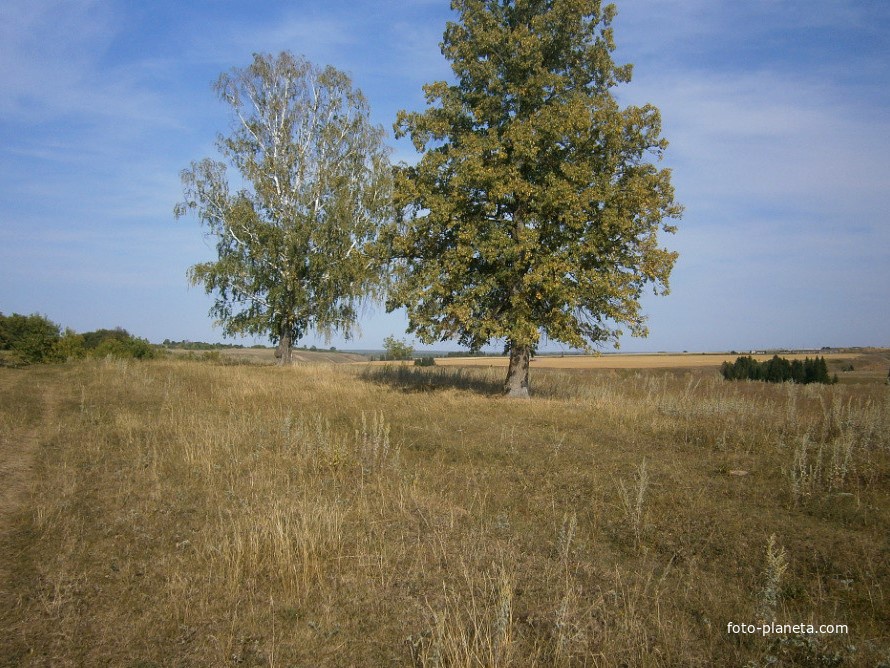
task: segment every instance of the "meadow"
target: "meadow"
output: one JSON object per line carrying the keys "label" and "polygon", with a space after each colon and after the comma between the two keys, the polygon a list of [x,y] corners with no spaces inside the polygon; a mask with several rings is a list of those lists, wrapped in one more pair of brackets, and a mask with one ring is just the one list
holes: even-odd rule
{"label": "meadow", "polygon": [[[0,448],[5,488],[0,515],[0,665],[31,666],[742,666],[890,666],[890,388],[884,383],[890,359],[876,353],[835,386],[724,382],[713,366],[663,369],[532,369],[532,401],[510,401],[499,396],[504,369],[351,364],[280,367],[230,363],[224,356],[139,362],[108,359],[0,370]],[[848,633],[732,633],[729,624],[846,624]]]}

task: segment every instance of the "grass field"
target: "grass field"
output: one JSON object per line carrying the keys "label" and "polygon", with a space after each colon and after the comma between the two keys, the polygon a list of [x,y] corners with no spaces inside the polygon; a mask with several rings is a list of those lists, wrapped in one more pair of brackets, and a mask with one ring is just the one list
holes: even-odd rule
{"label": "grass field", "polygon": [[[167,359],[141,363],[108,360],[0,371],[0,448],[4,508],[0,508],[0,664],[14,666],[533,666],[890,665],[890,389],[879,376],[882,357],[857,366],[860,382],[825,387],[722,382],[714,368],[593,370],[532,368],[533,401],[512,401],[499,397],[504,369],[351,365],[260,366]],[[848,634],[735,634],[728,623],[847,624]]]}

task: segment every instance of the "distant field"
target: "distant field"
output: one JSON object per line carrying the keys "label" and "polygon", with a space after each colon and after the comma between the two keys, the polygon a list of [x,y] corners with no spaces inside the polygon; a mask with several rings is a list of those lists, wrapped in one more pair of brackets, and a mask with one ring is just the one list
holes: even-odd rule
{"label": "distant field", "polygon": [[[569,355],[562,357],[554,355],[544,355],[533,358],[531,364],[532,369],[566,370],[685,370],[717,368],[725,361],[733,362],[739,355],[702,353],[629,354]],[[890,350],[868,349],[870,350],[824,354],[831,373],[837,373],[843,382],[885,382],[890,364]],[[315,351],[296,349],[292,353],[295,364],[342,364],[384,366],[412,365],[413,361],[369,361],[369,355],[343,351]],[[168,351],[176,357],[203,359],[209,352],[210,360],[218,354],[220,359],[243,363],[273,365],[276,361],[273,349],[234,348],[215,351],[191,351],[175,349]],[[469,357],[435,357],[436,365],[442,367],[482,367],[507,368],[508,357]],[[803,354],[782,354],[786,359],[800,359],[816,356],[816,353]],[[769,360],[773,354],[753,355],[758,361]],[[852,365],[854,372],[845,372]]]}
{"label": "distant field", "polygon": [[[740,355],[700,353],[679,354],[631,354],[569,355],[562,357],[551,355],[538,356],[531,361],[531,368],[550,371],[618,371],[622,370],[655,371],[697,371],[707,373],[709,369],[717,370],[724,361],[733,362]],[[841,383],[883,383],[887,380],[890,367],[890,350],[880,349],[868,349],[819,355],[815,353],[803,354],[780,354],[787,359],[800,359],[817,356],[825,357],[831,374],[837,374]],[[468,368],[507,368],[508,357],[435,357],[435,363],[437,367]],[[374,366],[385,366],[412,365],[411,361],[396,362],[390,361],[370,362]],[[751,355],[760,362],[770,359],[773,354]],[[365,357],[363,363],[368,364]]]}
{"label": "distant field", "polygon": [[[186,357],[191,356],[201,358],[207,353],[217,353],[225,359],[261,364],[275,364],[275,349],[269,348],[258,349],[250,348],[241,349],[234,348],[209,351],[198,351],[175,349],[168,350],[173,355]],[[296,349],[291,352],[295,363],[320,363],[327,364],[354,363],[368,360],[366,356],[356,353],[333,351],[312,351],[300,349]]]}
{"label": "distant field", "polygon": [[[654,369],[718,367],[725,361],[734,361],[739,355],[688,353],[690,354],[614,354],[600,355],[540,356],[533,359],[531,363],[532,367],[562,369]],[[436,359],[436,364],[443,366],[464,366],[507,367],[508,357],[449,357]],[[847,353],[821,355],[828,361],[849,360],[857,356]],[[790,354],[782,356],[788,359],[802,359],[815,355]],[[756,359],[761,361],[770,359],[773,355],[752,355]]]}

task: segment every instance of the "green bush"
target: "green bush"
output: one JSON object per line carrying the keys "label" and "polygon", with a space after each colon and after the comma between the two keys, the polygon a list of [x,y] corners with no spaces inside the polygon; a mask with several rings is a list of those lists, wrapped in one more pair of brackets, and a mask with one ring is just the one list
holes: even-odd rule
{"label": "green bush", "polygon": [[54,360],[63,362],[78,359],[85,358],[86,352],[84,336],[67,327],[60,339],[56,342],[53,354]]}
{"label": "green bush", "polygon": [[122,328],[97,330],[80,334],[69,328],[60,335],[60,327],[45,317],[36,314],[28,316],[17,314],[5,316],[0,312],[0,366],[22,366],[34,363],[62,362],[87,356],[96,357],[112,356],[122,358],[150,359],[156,357],[156,349],[147,340],[135,337]]}
{"label": "green bush", "polygon": [[[151,359],[157,356],[154,348],[147,340],[132,336],[125,330],[117,330],[100,330],[84,334],[84,339],[89,342],[86,347],[91,356],[103,358],[109,356],[120,358]],[[97,339],[96,334],[110,331],[112,335],[101,337]]]}
{"label": "green bush", "polygon": [[0,363],[11,366],[20,366],[28,364],[53,361],[55,347],[60,339],[60,327],[45,317],[35,314],[27,316],[15,313],[9,316],[5,316],[0,312],[0,351],[7,351],[4,355],[0,357]]}

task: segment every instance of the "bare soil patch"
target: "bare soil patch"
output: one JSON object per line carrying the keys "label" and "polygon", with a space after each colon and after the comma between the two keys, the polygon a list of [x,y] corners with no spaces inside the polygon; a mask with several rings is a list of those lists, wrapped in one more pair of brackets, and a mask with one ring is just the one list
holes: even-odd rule
{"label": "bare soil patch", "polygon": [[[21,424],[26,421],[25,406],[20,406],[20,420],[6,419],[0,434],[0,536],[5,536],[10,528],[10,519],[14,516],[26,499],[33,475],[33,467],[35,455],[38,445],[38,424]],[[26,381],[23,374],[16,372],[0,375],[0,396],[9,401],[22,394],[21,384]],[[3,571],[4,559],[0,564],[0,575]]]}

